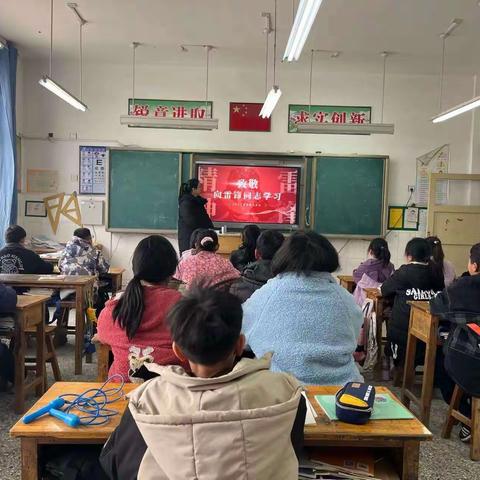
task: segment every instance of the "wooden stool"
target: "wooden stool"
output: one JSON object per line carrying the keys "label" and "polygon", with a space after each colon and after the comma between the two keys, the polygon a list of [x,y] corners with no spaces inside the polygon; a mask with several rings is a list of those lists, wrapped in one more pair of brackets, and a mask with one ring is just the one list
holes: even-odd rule
{"label": "wooden stool", "polygon": [[454,424],[459,421],[471,428],[471,441],[470,456],[471,460],[477,461],[480,460],[480,398],[472,397],[471,401],[472,407],[472,418],[470,419],[465,416],[458,411],[461,399],[465,392],[456,384],[449,407],[446,420],[442,432],[442,438],[449,438]]}
{"label": "wooden stool", "polygon": [[[62,379],[57,357],[54,345],[53,338],[54,334],[56,330],[56,327],[48,324],[45,328],[45,342],[46,346],[45,355],[45,367],[44,375],[45,389],[48,389],[47,381],[46,364],[48,363],[51,365],[53,374],[55,381],[61,381]],[[31,364],[36,364],[36,358],[26,358],[24,363]],[[29,326],[25,332],[29,335],[35,334],[35,330]],[[28,364],[25,368],[30,369],[35,368]]]}
{"label": "wooden stool", "polygon": [[[429,302],[425,301],[414,301],[409,302],[411,306],[407,346],[402,389],[401,394],[402,403],[409,409],[412,401],[419,410],[419,418],[428,428],[430,414],[430,410],[433,392],[434,377],[437,346],[438,317],[430,314],[430,309]],[[425,342],[426,346],[424,361],[424,371],[422,383],[421,394],[419,399],[412,391],[415,380],[415,364],[417,341]]]}

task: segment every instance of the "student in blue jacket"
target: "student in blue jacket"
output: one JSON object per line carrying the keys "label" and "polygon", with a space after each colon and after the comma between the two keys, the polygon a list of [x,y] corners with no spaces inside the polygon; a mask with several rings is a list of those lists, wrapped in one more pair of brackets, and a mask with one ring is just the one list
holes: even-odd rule
{"label": "student in blue jacket", "polygon": [[363,320],[361,311],[350,294],[338,284],[331,274],[339,268],[338,254],[332,244],[324,237],[314,232],[296,232],[288,237],[273,259],[272,270],[275,276],[249,298],[244,305],[244,322],[243,330],[247,338],[247,342],[257,357],[273,350],[272,370],[291,373],[307,385],[342,385],[349,381],[363,381],[362,377],[354,361],[353,354],[357,345],[357,339]]}

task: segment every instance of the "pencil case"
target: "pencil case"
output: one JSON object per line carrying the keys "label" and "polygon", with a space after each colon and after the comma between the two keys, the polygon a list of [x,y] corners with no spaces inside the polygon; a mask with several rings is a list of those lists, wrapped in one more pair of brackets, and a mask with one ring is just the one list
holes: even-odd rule
{"label": "pencil case", "polygon": [[373,409],[375,397],[375,387],[369,384],[357,382],[349,382],[336,393],[335,401],[336,407],[336,415],[338,419],[344,422],[354,424],[365,424],[371,417]]}

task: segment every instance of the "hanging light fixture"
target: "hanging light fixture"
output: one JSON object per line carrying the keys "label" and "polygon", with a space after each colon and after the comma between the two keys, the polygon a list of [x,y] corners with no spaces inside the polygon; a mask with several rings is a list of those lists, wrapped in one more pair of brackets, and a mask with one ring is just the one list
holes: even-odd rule
{"label": "hanging light fixture", "polygon": [[386,74],[386,61],[388,54],[387,52],[380,52],[383,59],[382,103],[381,110],[381,123],[372,123],[354,124],[350,123],[341,124],[322,122],[313,122],[310,115],[312,99],[312,84],[313,62],[315,52],[329,53],[332,58],[337,58],[341,53],[337,51],[319,50],[311,50],[309,90],[309,120],[306,122],[297,122],[297,129],[298,133],[333,134],[363,135],[380,134],[394,134],[394,125],[383,123],[384,109]]}
{"label": "hanging light fixture", "polygon": [[299,4],[292,27],[287,44],[283,59],[289,61],[289,62],[298,60],[317,14],[323,0],[300,0]]}
{"label": "hanging light fixture", "polygon": [[[270,118],[271,115],[282,93],[280,89],[276,83],[276,53],[277,31],[277,0],[275,0],[274,23],[273,30],[274,34],[273,57],[274,55],[273,64],[273,86],[269,92],[266,98],[262,108],[259,115],[263,118]],[[271,32],[271,28],[266,34],[267,38],[267,67],[268,65],[268,36]]]}
{"label": "hanging light fixture", "polygon": [[[209,130],[218,129],[218,119],[208,118],[200,118],[196,119],[188,118],[148,117],[132,115],[130,111],[128,115],[120,115],[120,124],[132,127],[145,127],[152,128],[175,129],[204,130]],[[209,58],[210,52],[214,47],[210,45],[188,44],[179,46],[182,52],[187,52],[189,47],[202,47],[206,52],[206,67],[205,102],[205,111],[208,112],[209,78]],[[133,42],[132,74],[133,81],[132,86],[132,107],[135,103],[135,83],[136,57],[135,53],[136,49],[140,44],[137,42]]]}
{"label": "hanging light fixture", "polygon": [[446,31],[439,36],[442,38],[442,60],[440,82],[439,109],[439,114],[432,118],[432,123],[439,123],[474,109],[480,107],[480,96],[475,97],[467,101],[453,107],[445,111],[442,111],[443,95],[443,86],[445,74],[446,41],[457,27],[462,23],[463,19],[453,19]]}
{"label": "hanging light fixture", "polygon": [[[63,87],[52,79],[52,68],[53,46],[53,0],[51,0],[50,19],[50,46],[49,69],[49,76],[45,75],[39,80],[39,84],[47,89],[78,110],[85,112],[88,107],[80,100],[73,95]],[[82,58],[80,61],[81,65],[82,70]],[[86,22],[82,19],[85,24]]]}

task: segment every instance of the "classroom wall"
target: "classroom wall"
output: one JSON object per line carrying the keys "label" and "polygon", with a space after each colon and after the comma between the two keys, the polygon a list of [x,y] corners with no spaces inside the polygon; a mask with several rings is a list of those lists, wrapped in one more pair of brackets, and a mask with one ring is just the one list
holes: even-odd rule
{"label": "classroom wall", "polygon": [[[288,103],[308,103],[308,71],[306,65],[279,65],[277,76],[283,95],[272,117],[272,133],[228,132],[228,101],[264,101],[264,70],[247,61],[233,68],[212,59],[210,75],[210,98],[214,103],[214,115],[221,123],[218,131],[206,132],[147,129],[130,129],[119,124],[119,116],[126,113],[127,98],[131,95],[131,66],[114,64],[85,64],[84,99],[89,106],[87,114],[78,112],[39,86],[37,81],[48,66],[44,61],[22,61],[22,110],[17,113],[21,116],[23,184],[27,168],[57,169],[60,174],[60,191],[70,192],[78,189],[78,145],[83,144],[155,148],[251,151],[293,151],[344,154],[385,154],[390,156],[389,204],[404,204],[408,197],[408,185],[415,184],[415,157],[445,143],[451,144],[451,172],[467,173],[480,170],[477,153],[479,144],[478,121],[473,123],[473,114],[467,114],[440,125],[434,125],[428,120],[438,110],[438,76],[401,73],[388,74],[385,102],[384,121],[395,123],[396,135],[356,136],[287,134]],[[373,105],[373,121],[380,121],[381,75],[370,71],[324,68],[320,65],[314,76],[313,103],[353,105]],[[183,65],[141,65],[137,67],[136,97],[202,99],[204,94],[204,67],[189,68]],[[102,227],[95,227],[97,239],[106,246],[114,265],[128,268],[133,250],[141,236],[132,234],[110,234]],[[458,103],[472,96],[473,77],[449,75],[445,88],[444,107]],[[347,273],[365,258],[368,242],[354,239],[345,246],[345,240],[335,240],[334,244],[341,250],[342,272]],[[19,200],[21,216],[19,220],[31,234],[53,235],[47,219],[23,218],[24,199],[41,199],[43,195],[21,193]],[[78,64],[55,62],[53,78],[74,92],[78,91]],[[404,245],[413,234],[392,232],[389,237],[394,263],[402,263]],[[74,227],[68,220],[62,218],[57,236],[58,241],[68,240]],[[49,132],[53,132],[57,141],[44,140]]]}

